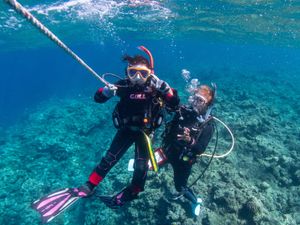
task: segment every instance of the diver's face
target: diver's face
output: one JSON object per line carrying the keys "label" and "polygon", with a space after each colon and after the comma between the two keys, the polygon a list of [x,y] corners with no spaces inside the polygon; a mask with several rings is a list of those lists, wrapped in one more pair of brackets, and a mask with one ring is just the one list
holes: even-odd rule
{"label": "diver's face", "polygon": [[204,96],[199,93],[195,93],[194,95],[189,97],[189,100],[188,100],[190,104],[193,109],[193,110],[197,112],[197,114],[201,115],[205,113],[207,109],[207,100]]}
{"label": "diver's face", "polygon": [[151,73],[151,71],[147,66],[142,64],[140,64],[136,65],[127,67],[127,75],[130,80],[133,84],[143,85],[147,80]]}

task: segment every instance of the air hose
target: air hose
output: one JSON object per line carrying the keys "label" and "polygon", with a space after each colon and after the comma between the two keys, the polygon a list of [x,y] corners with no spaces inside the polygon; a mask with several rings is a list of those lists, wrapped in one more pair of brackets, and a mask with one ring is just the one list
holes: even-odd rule
{"label": "air hose", "polygon": [[[201,179],[202,178],[209,167],[211,163],[214,158],[223,158],[230,154],[232,151],[234,147],[235,143],[235,139],[233,134],[229,127],[222,121],[216,117],[213,116],[214,124],[214,126],[216,130],[216,139],[214,149],[212,154],[205,154],[197,155],[198,157],[202,157],[202,156],[206,157],[210,157],[210,159],[207,165],[202,172],[195,180],[189,187],[190,188],[197,183],[197,181]],[[226,128],[230,135],[232,139],[232,143],[230,149],[225,153],[221,155],[216,155],[216,151],[218,144],[218,129],[215,121],[217,121],[223,125]]]}
{"label": "air hose", "polygon": [[214,117],[212,118],[220,123],[226,128],[230,135],[232,140],[232,143],[230,149],[225,153],[221,155],[219,155],[205,154],[205,153],[198,156],[200,157],[204,156],[205,157],[222,158],[225,157],[231,153],[234,147],[235,143],[235,139],[233,134],[229,127],[222,121],[216,117],[212,116]]}

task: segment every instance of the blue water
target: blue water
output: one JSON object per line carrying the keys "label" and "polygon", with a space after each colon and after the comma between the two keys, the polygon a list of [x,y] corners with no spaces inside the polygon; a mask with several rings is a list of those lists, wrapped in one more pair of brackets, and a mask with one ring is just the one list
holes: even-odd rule
{"label": "blue water", "polygon": [[[86,62],[100,74],[107,72],[115,73],[123,76],[125,66],[120,59],[124,53],[132,54],[136,54],[140,53],[136,47],[142,44],[151,49],[155,58],[155,63],[157,74],[167,80],[176,79],[181,80],[181,69],[185,68],[191,71],[192,74],[197,74],[201,79],[201,70],[206,69],[220,69],[228,67],[238,70],[243,70],[258,71],[265,70],[280,71],[281,75],[287,79],[295,79],[294,74],[300,71],[300,50],[296,49],[279,47],[256,45],[236,45],[224,43],[200,42],[196,40],[190,39],[186,41],[178,40],[175,47],[168,40],[138,41],[134,41],[126,40],[127,47],[125,49],[120,46],[115,46],[113,42],[107,41],[106,46],[101,46],[93,44],[76,45],[72,47]],[[16,51],[0,52],[0,59],[2,71],[0,87],[1,93],[1,98],[0,105],[1,109],[0,116],[0,124],[4,126],[10,125],[22,117],[24,111],[34,106],[40,102],[55,96],[65,97],[70,95],[74,96],[82,94],[92,95],[95,88],[102,85],[80,65],[72,58],[54,44],[49,47]],[[293,74],[288,74],[290,70]]]}
{"label": "blue water", "polygon": [[[121,59],[122,55],[142,54],[136,46],[143,45],[150,49],[154,57],[155,73],[179,91],[182,102],[186,102],[185,82],[181,75],[181,70],[186,69],[202,83],[217,82],[218,94],[215,113],[232,128],[237,140],[234,153],[224,160],[214,161],[212,167],[198,184],[195,192],[202,195],[208,210],[204,218],[196,219],[190,215],[188,203],[168,201],[166,196],[173,184],[170,166],[157,176],[150,174],[145,193],[137,202],[122,211],[115,212],[106,208],[98,201],[86,201],[59,218],[53,224],[145,224],[248,224],[274,224],[295,225],[300,223],[299,213],[300,191],[299,143],[300,83],[300,5],[298,1],[244,1],[240,0],[214,1],[136,1],[90,0],[48,1],[44,3],[32,0],[21,2],[99,74],[109,72],[124,76],[125,65]],[[110,120],[112,109],[116,99],[104,106],[93,103],[93,95],[102,84],[77,62],[1,1],[0,6],[0,148],[1,160],[0,216],[0,224],[40,224],[38,216],[29,208],[30,202],[56,188],[77,185],[85,181],[108,147],[115,131]],[[130,150],[123,160],[111,173],[100,188],[101,193],[113,193],[124,187],[132,175],[125,171],[127,160],[133,156]],[[220,149],[227,149],[229,142],[223,129],[220,133]],[[199,167],[192,172],[197,175],[203,169]]]}
{"label": "blue water", "polygon": [[[0,58],[3,75],[1,77],[1,111],[1,124],[5,124],[6,119],[11,122],[15,116],[19,116],[25,108],[30,106],[54,95],[59,95],[80,93],[84,90],[97,86],[97,80],[92,77],[85,69],[60,49],[53,45],[52,48],[46,48],[23,51],[25,50],[1,53]],[[166,77],[180,77],[180,69],[185,68],[190,69],[192,73],[198,74],[201,68],[219,68],[226,67],[243,68],[247,70],[254,69],[275,70],[299,70],[300,53],[297,49],[280,48],[252,45],[241,46],[211,43],[199,43],[190,39],[187,44],[180,40],[174,50],[167,41],[153,41],[146,46],[150,48],[155,56],[156,70],[158,74],[166,79]],[[111,72],[123,75],[124,64],[122,64],[121,59],[123,49],[114,47],[109,41],[105,47],[101,47],[93,45],[75,46],[76,52],[82,56],[98,73]],[[128,53],[137,53],[136,46],[142,42],[128,42]],[[163,46],[167,46],[164,48],[155,49],[155,46]]]}

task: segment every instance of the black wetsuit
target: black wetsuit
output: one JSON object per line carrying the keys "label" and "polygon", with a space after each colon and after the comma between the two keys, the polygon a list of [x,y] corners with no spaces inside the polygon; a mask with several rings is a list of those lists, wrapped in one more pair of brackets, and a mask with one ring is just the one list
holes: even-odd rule
{"label": "black wetsuit", "polygon": [[[175,89],[172,94],[163,94],[155,90],[148,93],[147,83],[143,86],[134,86],[127,80],[122,80],[117,83],[118,87],[116,94],[120,99],[114,110],[113,117],[114,123],[118,130],[106,154],[90,176],[89,179],[89,183],[95,186],[103,179],[110,170],[118,161],[132,144],[135,143],[135,161],[133,178],[131,184],[126,191],[136,194],[144,190],[144,187],[148,169],[148,158],[147,143],[143,131],[148,135],[160,125],[162,117],[162,108],[158,100],[162,99],[164,103],[170,106],[176,106],[179,102]],[[103,88],[100,88],[96,93],[94,98],[97,103],[105,103],[109,98],[103,94]]]}
{"label": "black wetsuit", "polygon": [[[187,185],[188,179],[190,175],[192,166],[196,159],[196,155],[202,154],[205,150],[213,134],[214,129],[212,123],[208,122],[204,124],[199,122],[198,118],[197,120],[198,115],[195,111],[190,108],[186,106],[180,106],[180,110],[178,110],[172,120],[168,124],[165,132],[163,141],[164,145],[163,148],[168,160],[172,166],[174,173],[174,179],[175,187],[178,192],[190,191],[193,196],[192,190],[187,190]],[[176,138],[178,134],[183,134],[184,127],[189,128],[190,130],[191,141],[188,143],[184,141],[180,141]],[[194,203],[195,199],[195,196],[192,197],[184,195]]]}

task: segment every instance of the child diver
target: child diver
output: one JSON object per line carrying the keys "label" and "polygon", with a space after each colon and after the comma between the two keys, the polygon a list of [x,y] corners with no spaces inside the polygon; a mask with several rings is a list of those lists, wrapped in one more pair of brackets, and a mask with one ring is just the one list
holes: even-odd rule
{"label": "child diver", "polygon": [[191,173],[191,169],[196,160],[197,156],[202,154],[208,146],[214,132],[214,128],[212,123],[210,114],[215,95],[215,85],[214,89],[206,85],[201,85],[192,90],[192,94],[189,98],[189,105],[180,105],[172,120],[167,125],[163,137],[162,149],[173,169],[175,187],[178,193],[176,199],[183,196],[189,200],[192,204],[193,211],[194,215],[199,216],[200,214],[202,201],[201,198],[197,198],[191,189],[187,186],[188,179]]}
{"label": "child diver", "polygon": [[101,88],[95,93],[95,102],[103,103],[116,94],[120,99],[114,110],[113,115],[114,126],[118,129],[110,147],[98,166],[94,170],[87,181],[86,186],[89,193],[99,184],[110,170],[118,161],[132,144],[135,143],[135,168],[131,184],[114,196],[102,196],[101,199],[108,207],[114,208],[122,206],[127,202],[131,201],[137,198],[138,194],[144,190],[145,183],[147,175],[149,157],[147,143],[145,135],[149,135],[157,129],[161,124],[163,119],[162,106],[160,103],[161,99],[166,105],[175,107],[179,102],[176,92],[165,82],[159,79],[151,74],[152,67],[148,60],[141,56],[130,57],[126,55],[123,60],[129,62],[126,71],[127,79],[121,80],[113,87],[107,87]]}
{"label": "child diver", "polygon": [[122,59],[127,62],[126,73],[126,78],[119,81],[99,89],[95,94],[94,99],[97,103],[103,103],[117,95],[120,99],[115,108],[113,114],[113,121],[117,131],[109,148],[97,167],[93,171],[90,175],[87,182],[79,188],[68,188],[56,191],[34,202],[32,206],[35,209],[41,214],[43,222],[49,222],[80,198],[87,197],[92,195],[96,187],[105,177],[111,169],[120,159],[132,144],[135,144],[135,157],[134,172],[131,184],[126,187],[117,194],[113,196],[101,196],[100,199],[109,207],[116,208],[123,206],[124,204],[137,198],[139,193],[144,190],[145,182],[147,177],[149,154],[149,136],[162,124],[164,106],[174,108],[179,104],[179,99],[174,89],[173,89],[164,81],[155,76],[153,70],[153,59],[149,50],[140,45],[140,49],[147,53],[150,59],[149,61],[141,55],[137,55],[133,57],[126,55]]}

